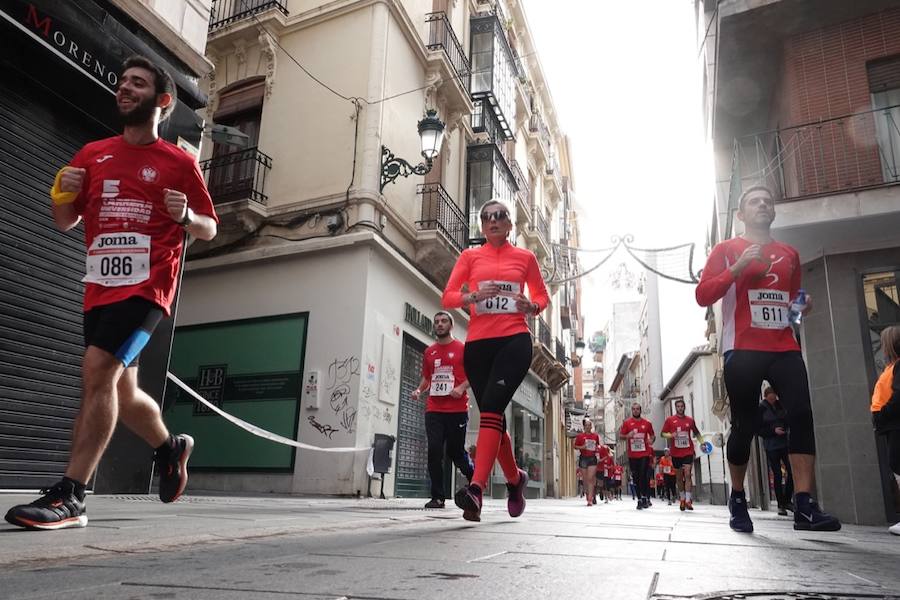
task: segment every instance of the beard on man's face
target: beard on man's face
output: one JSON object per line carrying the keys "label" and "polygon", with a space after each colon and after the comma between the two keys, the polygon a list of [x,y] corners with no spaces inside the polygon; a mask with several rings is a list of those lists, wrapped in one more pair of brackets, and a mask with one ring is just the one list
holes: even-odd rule
{"label": "beard on man's face", "polygon": [[150,96],[133,107],[130,111],[124,112],[117,106],[118,115],[121,121],[124,126],[135,126],[145,124],[152,120],[157,107],[155,96]]}

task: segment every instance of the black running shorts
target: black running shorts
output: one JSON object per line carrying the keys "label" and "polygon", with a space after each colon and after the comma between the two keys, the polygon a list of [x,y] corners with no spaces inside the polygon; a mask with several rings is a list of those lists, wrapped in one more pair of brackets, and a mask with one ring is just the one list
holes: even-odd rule
{"label": "black running shorts", "polygon": [[138,365],[139,354],[149,340],[151,335],[163,316],[163,308],[152,302],[140,297],[132,297],[119,302],[93,308],[84,314],[84,335],[85,347],[95,346],[111,354],[121,361],[125,367]]}

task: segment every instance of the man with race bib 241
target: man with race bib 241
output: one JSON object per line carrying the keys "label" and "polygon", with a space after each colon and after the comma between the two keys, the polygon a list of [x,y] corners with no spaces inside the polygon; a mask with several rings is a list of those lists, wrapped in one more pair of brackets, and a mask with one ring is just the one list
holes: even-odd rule
{"label": "man with race bib 241", "polygon": [[428,468],[431,486],[431,499],[424,508],[434,509],[445,508],[445,494],[443,470],[445,448],[448,457],[470,482],[474,468],[465,447],[468,418],[468,383],[463,364],[464,344],[453,337],[452,330],[454,324],[452,316],[448,312],[440,311],[434,315],[433,326],[437,341],[426,349],[423,356],[422,377],[420,384],[412,393],[412,399],[417,401],[423,392],[428,391],[425,416],[425,425],[428,444]]}

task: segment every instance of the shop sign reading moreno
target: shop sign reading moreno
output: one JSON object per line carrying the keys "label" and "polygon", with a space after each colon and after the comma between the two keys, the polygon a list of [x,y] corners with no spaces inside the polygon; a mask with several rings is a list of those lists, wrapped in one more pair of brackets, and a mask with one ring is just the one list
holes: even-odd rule
{"label": "shop sign reading moreno", "polygon": [[12,22],[18,27],[93,78],[112,92],[118,83],[118,64],[110,65],[89,41],[77,35],[85,30],[77,32],[60,18],[38,8],[35,3],[13,2],[15,9],[19,14],[15,15],[0,14]]}

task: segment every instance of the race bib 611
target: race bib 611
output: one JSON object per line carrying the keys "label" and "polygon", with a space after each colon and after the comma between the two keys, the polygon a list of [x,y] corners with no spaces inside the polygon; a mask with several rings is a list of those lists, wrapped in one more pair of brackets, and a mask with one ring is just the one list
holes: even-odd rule
{"label": "race bib 611", "polygon": [[768,289],[756,289],[747,291],[751,316],[751,327],[766,329],[782,329],[788,326],[789,320],[789,308],[790,300],[788,291]]}

